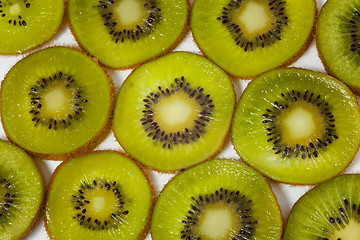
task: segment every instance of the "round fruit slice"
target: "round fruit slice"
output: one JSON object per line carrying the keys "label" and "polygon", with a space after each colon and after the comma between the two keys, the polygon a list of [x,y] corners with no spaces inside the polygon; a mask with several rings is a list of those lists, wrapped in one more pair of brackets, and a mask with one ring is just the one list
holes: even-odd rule
{"label": "round fruit slice", "polygon": [[85,55],[73,49],[62,47],[44,49],[21,60],[10,70],[2,84],[1,93],[1,112],[4,129],[9,139],[21,147],[46,159],[64,159],[92,149],[105,137],[110,127],[110,112],[112,105],[112,87],[107,75],[97,64]]}
{"label": "round fruit slice", "polygon": [[189,4],[187,0],[112,0],[108,1],[90,0],[69,0],[68,8],[70,21],[72,30],[77,40],[82,47],[96,57],[105,65],[112,68],[129,68],[139,64],[173,49],[186,34],[188,27],[188,10]]}
{"label": "round fruit slice", "polygon": [[195,0],[191,14],[191,28],[196,42],[203,53],[226,71],[232,75],[245,78],[249,78],[282,65],[286,65],[296,60],[303,52],[310,42],[312,30],[315,22],[316,4],[314,0],[224,0]]}
{"label": "round fruit slice", "polygon": [[23,151],[10,143],[0,140],[0,239],[20,239],[29,233],[33,226],[42,207],[44,192],[44,186],[41,173],[31,158]]}
{"label": "round fruit slice", "polygon": [[114,115],[114,127],[115,136],[123,148],[136,159],[149,166],[161,171],[172,171],[188,167],[192,165],[210,158],[219,152],[228,134],[235,103],[235,96],[232,84],[228,76],[217,66],[203,57],[191,53],[177,52],[165,56],[141,66],[128,77],[120,89],[116,104]]}
{"label": "round fruit slice", "polygon": [[153,190],[149,185],[147,178],[134,162],[127,158],[115,152],[107,151],[102,151],[70,160],[61,164],[55,171],[51,178],[46,207],[46,215],[45,224],[48,232],[52,239],[86,239],[90,240],[95,239],[110,239],[129,240],[144,239],[147,233],[149,226],[149,220],[154,198],[153,195]]}
{"label": "round fruit slice", "polygon": [[360,77],[360,42],[359,38],[360,20],[360,0],[346,0],[340,1],[328,0],[324,5],[320,12],[317,25],[317,46],[322,60],[327,71],[332,75],[345,82],[347,85],[358,93],[360,93],[360,81],[358,80]]}
{"label": "round fruit slice", "polygon": [[63,18],[65,5],[63,0],[2,0],[0,3],[0,54],[12,54],[24,52],[45,42],[51,38],[58,30]]}
{"label": "round fruit slice", "polygon": [[205,240],[228,239],[280,239],[282,234],[282,218],[277,201],[271,189],[263,177],[253,169],[244,164],[230,160],[211,160],[186,170],[175,177],[167,184],[161,193],[155,205],[151,225],[152,240],[175,239],[201,239]]}
{"label": "round fruit slice", "polygon": [[284,240],[308,240],[312,239],[327,240],[338,240],[357,239],[360,235],[360,224],[359,220],[360,206],[360,175],[342,175],[322,184],[308,192],[297,201],[290,214],[284,234]]}
{"label": "round fruit slice", "polygon": [[281,69],[266,73],[253,80],[245,90],[236,109],[232,126],[232,141],[238,154],[248,163],[272,179],[283,182],[302,184],[312,184],[327,180],[344,170],[354,157],[360,145],[360,111],[356,98],[348,88],[341,82],[326,75],[306,70],[296,69]]}

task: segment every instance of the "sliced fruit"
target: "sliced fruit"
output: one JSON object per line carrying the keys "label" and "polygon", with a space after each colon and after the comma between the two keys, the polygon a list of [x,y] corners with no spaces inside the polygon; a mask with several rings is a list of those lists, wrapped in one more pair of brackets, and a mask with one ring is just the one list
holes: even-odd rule
{"label": "sliced fruit", "polygon": [[47,159],[65,159],[91,150],[105,137],[109,129],[112,103],[112,87],[106,74],[97,64],[85,55],[73,49],[62,47],[55,47],[43,50],[28,56],[20,61],[10,70],[2,84],[1,91],[1,107],[2,121],[5,132],[10,139],[22,148]]}
{"label": "sliced fruit", "polygon": [[359,35],[360,23],[360,0],[348,0],[340,1],[328,0],[321,9],[318,20],[316,37],[317,41],[317,45],[321,59],[325,66],[327,71],[332,75],[343,81],[351,88],[358,93],[360,93],[360,84],[359,80],[360,76],[359,72],[360,68],[360,39]]}
{"label": "sliced fruit", "polygon": [[162,171],[172,171],[182,169],[210,158],[218,153],[223,145],[228,133],[235,103],[235,96],[233,87],[230,79],[221,69],[205,58],[191,53],[181,52],[176,52],[140,66],[127,78],[120,89],[116,102],[113,125],[115,136],[123,148],[136,159],[152,168]]}
{"label": "sliced fruit", "polygon": [[191,28],[196,42],[203,53],[226,71],[232,75],[246,78],[250,78],[277,67],[289,64],[297,59],[304,51],[310,42],[312,30],[315,22],[316,4],[315,0],[289,0],[285,1],[281,0],[273,0],[269,1],[261,0],[195,0],[191,14]]}
{"label": "sliced fruit", "polygon": [[29,233],[36,221],[42,207],[44,195],[44,186],[41,173],[34,162],[25,152],[13,145],[0,139],[0,239],[8,240],[13,239],[20,239]]}
{"label": "sliced fruit", "polygon": [[355,97],[345,84],[327,75],[306,70],[298,69],[280,69],[263,74],[252,81],[245,90],[237,106],[232,125],[232,142],[242,159],[267,176],[277,181],[300,184],[311,184],[324,181],[338,174],[345,169],[357,152],[360,144],[360,110]]}
{"label": "sliced fruit", "polygon": [[357,239],[360,235],[360,223],[359,219],[360,207],[360,175],[343,175],[328,181],[309,191],[298,200],[294,206],[290,214],[284,234],[284,240],[306,240],[310,239],[333,240],[338,240]]}
{"label": "sliced fruit", "polygon": [[234,161],[233,160],[211,160],[186,170],[175,177],[164,187],[155,205],[151,225],[152,240],[173,239],[202,239],[206,240],[229,239],[281,239],[282,231],[282,218],[277,201],[271,189],[263,177],[253,169],[244,164]]}
{"label": "sliced fruit", "polygon": [[46,207],[46,217],[45,222],[47,230],[52,239],[105,239],[117,239],[121,240],[144,239],[147,233],[152,208],[153,198],[153,190],[149,185],[148,180],[142,171],[134,162],[118,153],[109,151],[104,151],[100,152],[95,152],[89,155],[73,159],[63,163],[56,169],[51,178]]}
{"label": "sliced fruit", "polygon": [[2,0],[0,4],[0,54],[14,54],[24,52],[37,46],[49,40],[58,30],[63,18],[65,5],[64,0]]}
{"label": "sliced fruit", "polygon": [[129,68],[139,64],[173,49],[180,41],[187,31],[188,15],[188,10],[189,4],[187,0],[114,0],[108,1],[90,0],[70,0],[68,8],[70,21],[72,30],[77,40],[82,47],[96,57],[105,65],[112,68]]}

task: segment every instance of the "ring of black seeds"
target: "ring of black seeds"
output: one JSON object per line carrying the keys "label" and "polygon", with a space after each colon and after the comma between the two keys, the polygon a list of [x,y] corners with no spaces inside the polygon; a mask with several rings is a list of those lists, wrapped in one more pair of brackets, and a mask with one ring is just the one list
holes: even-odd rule
{"label": "ring of black seeds", "polygon": [[223,7],[222,11],[221,16],[217,18],[227,29],[232,36],[236,44],[244,50],[244,52],[251,51],[258,47],[263,47],[270,46],[276,42],[281,40],[281,32],[284,27],[289,24],[288,19],[285,12],[286,1],[278,0],[268,0],[268,5],[269,9],[273,14],[276,20],[276,21],[272,23],[272,28],[268,32],[258,35],[252,39],[248,39],[244,36],[242,31],[239,25],[231,21],[232,16],[241,6],[245,0],[231,0],[226,7]]}
{"label": "ring of black seeds", "polygon": [[[0,14],[1,18],[0,19],[7,21],[10,24],[14,26],[25,27],[27,24],[26,19],[23,18],[23,16],[19,15],[15,18],[11,18],[11,14],[7,14],[6,8],[8,7],[6,2],[2,1],[0,1]],[[30,8],[31,5],[28,0],[18,1],[23,3],[26,8]]]}
{"label": "ring of black seeds", "polygon": [[215,193],[200,195],[196,198],[192,196],[192,203],[189,207],[188,213],[182,221],[184,227],[181,233],[181,239],[190,240],[199,240],[202,238],[198,236],[194,236],[193,226],[196,225],[200,215],[205,210],[207,205],[214,204],[218,202],[222,202],[226,204],[231,204],[236,207],[239,219],[241,223],[241,228],[236,234],[236,236],[232,236],[231,240],[240,240],[247,239],[254,235],[258,221],[254,221],[252,218],[252,200],[247,198],[245,195],[241,195],[239,191],[231,191],[227,189],[220,188],[220,190],[216,190]]}
{"label": "ring of black seeds", "polygon": [[12,207],[14,203],[15,194],[11,191],[12,185],[9,180],[8,180],[4,178],[0,178],[0,189],[6,190],[3,196],[0,197],[1,200],[2,198],[2,201],[0,201],[0,223],[3,222],[7,222],[7,218],[9,211]]}
{"label": "ring of black seeds", "polygon": [[[267,132],[268,139],[267,141],[273,143],[273,150],[275,154],[279,154],[283,158],[290,158],[291,156],[298,157],[305,159],[307,158],[318,157],[319,152],[323,150],[335,140],[337,139],[335,124],[335,118],[330,109],[328,102],[322,99],[320,95],[316,95],[313,93],[309,93],[306,89],[304,93],[293,90],[286,93],[281,93],[282,99],[273,103],[271,108],[266,109],[266,112],[261,116],[265,119],[261,122],[265,124],[265,128]],[[325,123],[325,132],[322,137],[317,138],[315,142],[310,142],[306,145],[301,145],[297,144],[295,147],[291,147],[282,141],[282,136],[276,121],[274,119],[278,116],[293,102],[296,102],[300,100],[306,101],[319,108],[320,113],[323,115]]]}
{"label": "ring of black seeds", "polygon": [[[60,128],[65,128],[71,125],[74,120],[80,120],[81,115],[84,111],[84,105],[89,101],[82,97],[83,93],[80,87],[77,86],[75,80],[71,75],[63,74],[61,71],[46,78],[42,78],[33,85],[28,93],[30,97],[29,101],[32,109],[28,112],[32,115],[32,121],[34,122],[34,126],[43,125],[50,129],[56,130]],[[42,104],[41,96],[46,90],[48,86],[62,82],[69,91],[76,93],[73,100],[74,112],[68,113],[66,117],[60,119],[52,118],[49,119],[41,117]]]}
{"label": "ring of black seeds", "polygon": [[[337,210],[337,214],[336,212],[332,212],[330,218],[329,216],[328,220],[333,226],[335,230],[343,229],[349,224],[350,218],[358,223],[360,223],[360,204],[352,203],[350,203],[348,199],[343,199],[343,204],[339,204],[339,206],[343,205],[343,207],[339,207]],[[329,240],[329,238],[328,237],[318,236],[317,239],[322,240]],[[328,234],[328,229],[326,229],[327,231],[323,233],[326,235]],[[341,238],[337,238],[337,240],[341,240]]]}
{"label": "ring of black seeds", "polygon": [[351,16],[350,20],[344,24],[344,29],[348,30],[348,34],[350,35],[351,41],[350,47],[350,51],[360,55],[360,37],[358,33],[359,33],[360,27],[359,29],[360,23],[360,13],[357,11],[355,11]]}
{"label": "ring of black seeds", "polygon": [[[123,199],[123,195],[121,194],[120,187],[115,181],[113,182],[101,180],[93,180],[93,182],[89,183],[84,182],[76,193],[72,195],[72,200],[74,207],[75,213],[72,219],[76,219],[82,227],[94,230],[104,230],[112,228],[114,229],[118,228],[118,225],[124,220],[124,216],[129,214],[129,211],[125,209],[125,203]],[[117,206],[117,211],[113,212],[109,215],[108,219],[103,222],[95,218],[87,216],[87,205],[91,202],[83,196],[86,191],[92,191],[95,187],[99,187],[102,189],[113,192],[116,197],[118,202],[116,208]]]}
{"label": "ring of black seeds", "polygon": [[112,7],[116,5],[120,0],[103,0],[98,2],[97,6],[100,14],[103,19],[104,23],[108,30],[108,34],[112,36],[112,40],[116,43],[122,43],[125,41],[132,41],[134,42],[141,39],[143,37],[147,37],[151,35],[151,33],[155,31],[156,24],[161,21],[161,9],[155,6],[157,5],[155,0],[145,0],[144,6],[148,12],[148,18],[141,23],[137,25],[135,29],[126,29],[121,26],[114,17],[114,13]]}
{"label": "ring of black seeds", "polygon": [[[152,92],[143,99],[144,104],[143,117],[140,121],[144,128],[145,132],[148,132],[147,136],[156,142],[160,142],[163,148],[171,149],[172,145],[183,144],[187,144],[191,142],[194,142],[201,137],[201,135],[205,133],[206,128],[206,124],[210,121],[214,107],[213,100],[211,99],[209,94],[204,93],[204,89],[200,87],[194,88],[191,87],[189,82],[187,82],[183,76],[179,79],[175,77],[174,83],[168,88],[164,89],[159,85],[156,92]],[[152,105],[158,103],[163,98],[169,97],[178,91],[183,91],[191,98],[195,99],[198,104],[202,107],[198,118],[194,120],[195,126],[191,129],[186,128],[182,131],[172,132],[167,132],[161,129],[161,127],[158,123],[154,121],[154,114]]]}

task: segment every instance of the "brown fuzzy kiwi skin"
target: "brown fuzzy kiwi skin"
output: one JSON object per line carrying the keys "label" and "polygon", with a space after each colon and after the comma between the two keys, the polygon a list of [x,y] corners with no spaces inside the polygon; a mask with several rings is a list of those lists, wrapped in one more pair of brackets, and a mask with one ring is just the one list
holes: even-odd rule
{"label": "brown fuzzy kiwi skin", "polygon": [[[335,81],[341,85],[350,89],[351,90],[345,83],[332,76],[327,75],[321,72],[307,69],[298,67],[283,67],[277,69],[292,69],[296,70],[297,69],[309,71],[319,74],[324,75],[328,77],[330,77]],[[321,182],[316,183],[312,184],[290,183],[277,180],[269,178],[270,177],[264,176],[267,178],[273,181],[291,186],[316,186],[322,183],[327,181],[328,179]],[[337,174],[330,178],[330,179],[334,177],[340,175],[344,173],[347,167],[351,165],[357,153],[355,153],[352,157],[352,159],[347,166],[344,167],[341,172]],[[351,94],[351,99],[352,97],[355,101],[357,99],[355,94],[354,93],[350,91],[349,94]],[[241,157],[240,153],[237,151],[234,145],[235,144],[232,144],[233,148],[237,154]],[[358,107],[360,108],[360,104],[357,100],[356,102]],[[357,147],[359,150],[360,146],[360,142]],[[263,73],[264,74],[268,72],[271,72],[272,70],[268,71]],[[244,92],[245,92],[247,88],[245,88]],[[243,94],[239,97],[241,98],[243,95]],[[246,163],[246,164],[250,166],[250,165]],[[252,82],[248,83],[251,84]]]}
{"label": "brown fuzzy kiwi skin", "polygon": [[[269,185],[268,179],[257,170],[249,165],[241,159],[236,159],[230,158],[224,159],[226,158],[218,158],[218,160],[230,160],[243,164],[247,166],[253,170],[261,176],[265,181],[271,190],[272,194],[274,197],[276,201],[278,208],[280,212],[281,220],[281,228],[283,229],[284,224],[284,220],[279,203],[275,194],[272,189],[270,183]],[[204,162],[200,162],[186,169],[182,169],[177,172],[176,175],[172,176],[171,178],[162,189],[158,195],[157,199],[164,190],[166,186],[167,185],[177,176],[188,169],[195,167],[202,164]],[[215,160],[217,159],[210,159],[212,160],[208,160],[208,161]],[[156,203],[155,204],[153,207],[155,207]],[[150,223],[150,227],[151,229],[151,225]],[[151,235],[151,230],[150,233]]]}
{"label": "brown fuzzy kiwi skin", "polygon": [[[317,4],[316,0],[313,0],[315,7],[314,24],[312,29],[306,41],[299,51],[293,55],[290,59],[287,60],[282,64],[272,69],[271,70],[282,68],[286,67],[297,61],[306,51],[309,47],[315,35],[315,24],[317,21],[318,15]],[[249,76],[246,77],[242,76],[235,75],[228,72],[224,69],[222,68],[226,73],[234,78],[245,80],[251,80],[264,73],[270,70],[264,71],[264,72],[257,75]],[[199,49],[202,54],[209,60],[213,62],[213,63],[217,65],[217,64],[204,53],[196,41],[194,36],[193,41]],[[191,30],[191,25],[190,28]]]}
{"label": "brown fuzzy kiwi skin", "polygon": [[67,6],[67,1],[69,0],[63,0],[64,6],[64,11],[62,15],[62,19],[57,29],[51,37],[50,35],[50,38],[39,44],[30,48],[26,49],[27,50],[11,53],[0,53],[0,55],[7,56],[13,55],[17,55],[29,53],[33,51],[35,51],[48,43],[53,39],[55,38],[55,37],[63,27],[65,24],[65,18]]}
{"label": "brown fuzzy kiwi skin", "polygon": [[[173,51],[182,41],[190,30],[190,0],[186,0],[187,16],[185,24],[183,29],[176,41],[168,48],[164,50],[158,54],[141,62],[129,66],[119,67],[112,67],[107,65],[103,63],[84,47],[78,39],[70,23],[70,21],[68,18],[68,25],[76,41],[83,51],[87,52],[87,55],[91,56],[93,58],[98,62],[100,66],[108,68],[112,70],[123,70],[132,69],[136,68],[145,63],[156,59],[157,58],[167,54]],[[68,12],[67,15],[69,15]],[[65,0],[68,1],[70,0]]]}
{"label": "brown fuzzy kiwi skin", "polygon": [[[151,196],[149,212],[143,228],[141,232],[139,234],[137,240],[144,240],[148,234],[150,229],[150,224],[153,212],[153,210],[155,203],[157,199],[154,186],[148,174],[142,165],[138,164],[138,162],[133,160],[121,152],[113,150],[95,150],[97,151],[92,151],[91,153],[79,156],[79,157],[84,156],[90,155],[103,152],[112,152],[120,155],[127,158],[131,161],[136,164],[136,165],[141,171],[142,172],[149,187]],[[52,240],[55,240],[54,236],[52,235],[48,225],[46,214],[47,207],[49,195],[52,185],[52,183],[58,171],[63,165],[72,160],[76,158],[71,158],[73,159],[68,159],[59,164],[52,174],[48,184],[48,188],[45,199],[44,206],[44,211],[45,213],[43,218],[44,222],[44,226],[49,238]]]}
{"label": "brown fuzzy kiwi skin", "polygon": [[[146,165],[138,160],[130,154],[115,135],[116,140],[124,150],[126,155],[127,156],[146,168],[150,169],[159,173],[175,174],[194,165],[198,164],[198,163],[188,166],[181,169],[164,171],[159,169],[153,168],[150,166]],[[215,158],[218,154],[220,154],[224,147],[230,140],[230,136],[231,122],[227,130],[227,134],[224,138],[222,145],[220,145],[217,151],[212,155],[205,159],[200,162],[199,163]],[[234,100],[234,106],[233,113],[231,117],[232,120],[233,118],[236,106],[236,92],[233,86]],[[191,53],[199,56],[204,57],[202,54]],[[127,78],[123,81],[125,82],[133,72],[131,72]],[[224,70],[214,63],[212,62],[215,65],[224,71]],[[231,76],[229,76],[231,82],[233,82]],[[185,52],[183,51],[178,51],[181,52]],[[116,107],[115,105],[114,110]],[[121,92],[121,87],[120,90]]]}
{"label": "brown fuzzy kiwi skin", "polygon": [[[102,68],[107,78],[109,86],[110,92],[110,96],[109,109],[107,117],[102,127],[98,133],[91,139],[85,144],[76,149],[66,153],[60,154],[47,154],[37,153],[24,148],[20,146],[14,141],[10,138],[5,128],[4,129],[5,134],[11,143],[24,150],[30,155],[34,157],[38,157],[44,159],[58,160],[61,161],[74,158],[88,153],[98,146],[109,134],[111,130],[111,126],[113,115],[114,106],[115,100],[115,90],[114,85],[109,74]],[[87,54],[73,47],[66,47],[75,50],[89,57]],[[1,113],[1,96],[2,92],[0,90],[0,115]],[[45,49],[41,49],[33,53],[36,53]],[[92,60],[100,67],[97,61]],[[3,121],[1,116],[1,124],[4,125]],[[1,89],[4,82],[3,80],[1,84]],[[8,72],[5,77],[6,78],[9,72]]]}

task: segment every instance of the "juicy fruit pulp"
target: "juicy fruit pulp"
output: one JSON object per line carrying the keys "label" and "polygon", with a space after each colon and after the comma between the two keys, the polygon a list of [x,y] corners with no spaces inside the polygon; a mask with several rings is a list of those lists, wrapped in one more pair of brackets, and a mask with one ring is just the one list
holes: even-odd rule
{"label": "juicy fruit pulp", "polygon": [[136,159],[153,168],[163,171],[172,171],[187,167],[207,159],[216,154],[223,145],[229,129],[235,103],[234,89],[228,76],[219,68],[205,58],[191,53],[177,52],[165,56],[141,66],[134,71],[126,80],[120,90],[116,103],[114,115],[114,133],[121,146]]}
{"label": "juicy fruit pulp", "polygon": [[112,89],[107,76],[99,66],[84,54],[72,49],[60,47],[46,49],[33,54],[18,62],[10,71],[3,82],[1,90],[1,111],[5,132],[9,138],[21,147],[29,151],[51,158],[66,158],[75,153],[75,151],[81,152],[85,149],[91,149],[104,133],[109,120],[112,98]]}
{"label": "juicy fruit pulp", "polygon": [[285,1],[279,0],[270,1],[266,0],[195,0],[191,14],[191,27],[195,40],[202,52],[231,75],[249,78],[289,62],[302,52],[307,45],[315,21],[316,5],[315,0],[289,0]]}
{"label": "juicy fruit pulp", "polygon": [[232,141],[238,154],[248,163],[272,179],[284,182],[302,184],[309,184],[321,182],[341,172],[350,162],[357,152],[360,142],[359,132],[360,120],[360,111],[355,97],[347,87],[339,81],[326,75],[305,70],[297,69],[280,69],[263,74],[252,81],[245,90],[236,109],[232,125]]}
{"label": "juicy fruit pulp", "polygon": [[354,90],[359,93],[360,83],[358,80],[360,76],[359,72],[360,66],[359,62],[360,60],[359,40],[360,14],[360,0],[351,0],[337,1],[329,0],[324,5],[320,12],[317,27],[317,46],[322,60],[328,72],[344,82]]}
{"label": "juicy fruit pulp", "polygon": [[13,54],[26,51],[39,45],[50,39],[57,31],[62,21],[65,7],[64,0],[11,0],[2,0],[0,6],[0,54]]}
{"label": "juicy fruit pulp", "polygon": [[125,240],[136,239],[141,239],[146,233],[148,220],[150,213],[153,199],[152,195],[152,191],[143,172],[129,159],[115,152],[102,151],[104,152],[96,152],[89,155],[70,160],[58,167],[53,175],[51,180],[46,209],[46,228],[53,239],[121,239]]}
{"label": "juicy fruit pulp", "polygon": [[32,227],[42,205],[44,193],[44,188],[41,174],[34,162],[27,154],[20,149],[7,142],[0,140],[0,239],[19,239],[25,236]]}
{"label": "juicy fruit pulp", "polygon": [[359,219],[360,207],[360,197],[359,193],[360,181],[360,175],[343,175],[326,182],[311,190],[299,199],[292,209],[284,234],[284,240],[295,240],[300,239],[304,240],[311,239],[336,240],[340,239],[343,240],[358,239],[360,232],[360,223]]}
{"label": "juicy fruit pulp", "polygon": [[146,61],[157,56],[170,49],[178,43],[180,38],[184,35],[188,19],[188,4],[187,0],[160,0],[156,1],[146,0],[116,0],[112,1],[82,0],[69,0],[69,17],[72,29],[80,45],[100,60],[105,65],[114,68],[128,68]]}
{"label": "juicy fruit pulp", "polygon": [[186,170],[175,177],[165,186],[158,199],[155,206],[151,226],[152,240],[169,239],[202,239],[206,240],[227,239],[280,239],[282,231],[282,219],[277,202],[268,184],[260,174],[244,164],[235,161],[222,159],[208,161]]}

